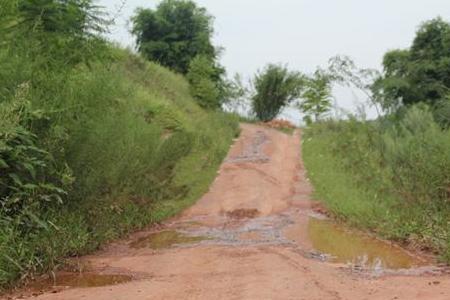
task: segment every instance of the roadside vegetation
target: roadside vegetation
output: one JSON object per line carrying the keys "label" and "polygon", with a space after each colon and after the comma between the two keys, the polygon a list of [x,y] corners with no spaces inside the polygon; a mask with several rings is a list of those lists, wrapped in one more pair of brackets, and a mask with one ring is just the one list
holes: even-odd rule
{"label": "roadside vegetation", "polygon": [[383,110],[376,120],[368,121],[362,116],[350,116],[348,120],[324,120],[311,125],[305,132],[303,142],[303,154],[308,173],[315,187],[317,199],[323,200],[337,217],[352,224],[375,232],[385,237],[421,249],[434,251],[446,262],[450,262],[450,115],[450,51],[450,23],[438,18],[422,24],[411,47],[405,50],[389,51],[384,58],[384,70],[381,74],[368,70],[359,70],[348,60],[334,60],[330,72],[339,83],[345,82],[364,90],[372,104]]}
{"label": "roadside vegetation", "polygon": [[[348,56],[338,56],[331,58],[326,69],[318,68],[312,75],[289,70],[286,66],[270,64],[255,76],[246,92],[252,108],[251,117],[270,124],[286,106],[297,107],[303,115],[306,127],[303,140],[303,152],[305,164],[316,191],[316,197],[326,203],[329,209],[336,217],[353,225],[379,234],[386,238],[400,242],[415,248],[435,252],[446,262],[450,262],[450,42],[450,24],[440,17],[421,24],[413,43],[409,49],[388,51],[383,60],[383,71],[358,68]],[[378,116],[375,120],[367,120],[364,111],[356,115],[349,115],[337,120],[331,117],[334,86],[350,87],[366,97],[369,105],[376,109]]]}
{"label": "roadside vegetation", "polygon": [[[303,141],[304,160],[317,195],[337,217],[356,226],[376,232],[385,237],[439,253],[444,261],[450,263],[450,24],[439,18],[423,23],[410,49],[391,51],[385,55],[383,72],[360,69],[347,57],[333,57],[328,67],[309,74],[289,70],[287,66],[270,64],[257,73],[248,88],[237,75],[230,81],[219,61],[221,48],[212,44],[213,16],[190,0],[162,0],[155,9],[139,8],[131,21],[138,54],[111,44],[103,37],[112,21],[92,0],[0,0],[0,288],[32,278],[36,274],[53,270],[64,263],[64,258],[86,254],[127,233],[174,215],[194,202],[207,190],[232,141],[239,133],[238,121],[268,121],[275,128],[292,128],[280,121],[273,121],[287,105],[297,107],[303,114],[307,126]],[[378,119],[369,121],[362,116],[350,116],[345,120],[330,120],[333,85],[337,84],[350,86],[365,94],[379,112]],[[240,113],[250,109],[250,115],[244,118],[225,113],[224,109]]]}
{"label": "roadside vegetation", "polygon": [[[142,57],[112,45],[102,37],[110,21],[101,9],[88,0],[57,1],[53,0],[0,0],[0,287],[31,278],[34,274],[52,270],[63,262],[63,258],[89,253],[104,244],[129,232],[173,215],[197,200],[208,188],[233,139],[239,132],[237,118],[222,112],[219,104],[209,105],[211,98],[204,100],[203,89],[198,92],[188,81],[176,66],[168,65],[173,71]],[[163,5],[186,5],[187,1],[163,1]],[[207,81],[211,78],[199,79],[203,72],[192,78],[193,83]],[[182,66],[202,64],[202,60],[188,62]],[[223,88],[215,82],[214,90]]]}

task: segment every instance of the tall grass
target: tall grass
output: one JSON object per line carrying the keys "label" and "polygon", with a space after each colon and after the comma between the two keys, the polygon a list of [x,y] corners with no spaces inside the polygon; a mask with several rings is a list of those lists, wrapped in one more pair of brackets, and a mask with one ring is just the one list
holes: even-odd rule
{"label": "tall grass", "polygon": [[[36,168],[42,168],[42,175],[38,182],[56,190],[49,194],[54,194],[58,201],[47,199],[36,201],[38,189],[27,194],[34,203],[42,203],[27,215],[28,206],[21,206],[15,216],[3,210],[0,220],[0,285],[4,286],[20,278],[28,278],[32,273],[49,270],[61,263],[63,257],[81,255],[98,248],[102,243],[116,238],[130,231],[171,216],[191,204],[206,191],[238,130],[237,118],[218,112],[207,112],[201,109],[190,96],[188,83],[183,77],[122,50],[111,48],[111,59],[108,63],[101,61],[87,65],[81,64],[69,70],[43,70],[30,82],[27,73],[21,74],[10,85],[15,92],[9,94],[24,98],[24,115],[2,125],[1,143],[5,143],[10,135],[6,128],[23,128],[30,138],[30,146],[43,156]],[[4,97],[2,101],[1,119],[6,120],[7,113],[20,103],[18,99]],[[39,156],[30,150],[21,156],[29,155],[34,162]],[[3,159],[11,159],[11,152],[1,152]],[[2,170],[2,178],[12,172],[10,168]],[[23,147],[23,140],[14,147]],[[15,199],[24,200],[15,193]]]}
{"label": "tall grass", "polygon": [[390,119],[368,122],[353,120],[317,124],[306,130],[303,145],[305,163],[316,190],[316,197],[326,202],[331,211],[338,217],[357,226],[377,232],[385,237],[439,253],[445,261],[450,262],[450,209],[448,205],[450,198],[450,130],[442,130],[434,121],[432,113],[425,107],[417,106],[411,108],[399,119]]}
{"label": "tall grass", "polygon": [[107,23],[105,16],[90,0],[77,1],[47,1],[9,0],[0,2],[0,288],[20,279],[29,279],[34,273],[51,270],[59,265],[64,257],[81,255],[96,249],[101,245],[130,231],[173,215],[190,204],[206,191],[233,138],[238,134],[238,122],[234,117],[218,112],[207,112],[201,109],[191,97],[189,84],[183,77],[110,44],[101,37]]}

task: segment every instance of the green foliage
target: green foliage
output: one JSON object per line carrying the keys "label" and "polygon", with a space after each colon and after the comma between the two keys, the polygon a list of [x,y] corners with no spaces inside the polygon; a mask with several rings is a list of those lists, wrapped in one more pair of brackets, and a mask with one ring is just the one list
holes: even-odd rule
{"label": "green foliage", "polygon": [[[173,215],[189,205],[206,191],[238,130],[237,121],[226,114],[202,111],[190,96],[188,83],[182,78],[156,65],[147,63],[126,53],[119,61],[111,64],[98,63],[89,68],[80,66],[67,73],[63,85],[49,73],[47,84],[36,87],[27,97],[35,110],[43,111],[45,118],[33,121],[28,130],[37,131],[26,138],[0,135],[2,144],[9,146],[1,151],[2,159],[10,168],[2,170],[1,182],[7,182],[9,186],[0,188],[3,198],[27,192],[24,186],[31,183],[33,190],[27,194],[27,202],[21,201],[22,208],[14,205],[15,215],[5,209],[0,214],[0,223],[5,224],[0,232],[0,285],[35,271],[46,271],[57,265],[62,257],[87,253],[105,242],[118,237],[132,230]],[[9,178],[14,170],[23,185],[16,185]],[[14,113],[10,117],[25,121],[21,115]],[[37,171],[35,181],[28,169]],[[46,89],[52,82],[56,86],[50,90]],[[7,118],[2,110],[2,120]],[[11,184],[19,191],[11,190]],[[44,203],[36,207],[32,203]],[[43,95],[47,101],[40,101]]]}
{"label": "green foliage", "polygon": [[252,109],[257,118],[262,121],[269,121],[277,117],[280,112],[286,105],[300,96],[300,95],[304,80],[302,75],[296,72],[291,72],[285,66],[269,64],[262,72],[260,72],[256,75],[253,81],[255,92],[252,98]]}
{"label": "green foliage", "polygon": [[305,114],[304,120],[307,124],[311,124],[314,116],[314,121],[316,122],[331,109],[331,95],[332,89],[331,82],[331,78],[322,72],[316,71],[313,77],[305,79],[305,85],[304,90],[301,96],[302,100],[300,101],[299,106],[300,110]]}
{"label": "green foliage", "polygon": [[53,0],[18,0],[18,7],[20,22],[29,24],[28,26],[33,28],[42,30],[47,33],[56,33],[68,35],[75,37],[85,38],[87,36],[92,36],[105,30],[106,21],[100,17],[104,15],[99,9],[99,7],[94,5],[92,0],[67,0],[63,1]]}
{"label": "green foliage", "polygon": [[400,241],[413,243],[437,251],[448,261],[450,250],[450,230],[448,223],[450,212],[448,208],[450,180],[450,131],[441,129],[435,122],[431,110],[425,106],[414,106],[407,110],[400,119],[391,117],[372,122],[362,122],[354,120],[336,122],[332,121],[312,126],[306,133],[304,144],[304,159],[310,177],[314,184],[318,198],[325,201],[331,210],[339,217],[358,226],[372,230],[388,238]]}
{"label": "green foliage", "polygon": [[189,71],[187,77],[191,85],[191,91],[192,95],[197,101],[201,107],[208,109],[219,109],[221,105],[219,97],[219,90],[214,81],[215,69],[212,61],[204,56],[196,56],[191,62],[189,67]]}
{"label": "green foliage", "polygon": [[[8,13],[3,16],[5,23],[0,22],[0,31],[3,35],[4,51],[24,52],[28,55],[38,58],[44,53],[48,54],[44,60],[37,59],[33,63],[42,69],[50,67],[62,69],[67,66],[72,66],[81,62],[85,63],[104,55],[105,47],[104,41],[100,38],[100,34],[106,32],[109,22],[99,6],[94,5],[92,0],[69,0],[65,1],[53,0],[14,0],[14,5],[10,6]],[[28,49],[22,46],[26,41],[29,45]]]}
{"label": "green foliage", "polygon": [[50,271],[60,263],[63,257],[81,255],[96,249],[103,243],[151,223],[173,215],[189,205],[206,191],[238,130],[237,119],[218,112],[206,112],[195,103],[190,94],[190,85],[183,77],[120,49],[112,47],[98,35],[105,27],[95,27],[101,23],[92,1],[18,0],[0,2],[0,224],[0,287],[20,278],[27,279],[35,272]]}
{"label": "green foliage", "polygon": [[244,83],[240,74],[236,73],[232,79],[227,80],[226,85],[226,94],[224,98],[224,109],[232,112],[238,114],[242,114],[249,107],[248,102],[249,89],[247,87]]}
{"label": "green foliage", "polygon": [[414,106],[408,110],[402,120],[392,128],[386,131],[383,137],[384,150],[383,157],[387,165],[392,166],[392,173],[395,180],[397,191],[405,200],[412,201],[421,201],[426,203],[443,204],[448,200],[448,189],[450,185],[450,176],[448,172],[450,169],[450,158],[448,150],[450,143],[450,134],[446,131],[441,131],[437,123],[434,122],[432,114],[427,107]]}
{"label": "green foliage", "polygon": [[185,74],[188,72],[191,61],[196,57],[200,55],[205,56],[212,60],[215,60],[217,53],[211,41],[213,31],[212,22],[212,18],[207,12],[205,8],[198,7],[194,2],[187,0],[163,0],[155,10],[141,8],[136,11],[136,15],[132,18],[133,26],[132,32],[135,36],[139,52],[149,59],[178,72]]}
{"label": "green foliage", "polygon": [[384,69],[384,74],[374,84],[373,89],[379,101],[386,110],[398,108],[399,105],[411,105],[416,103],[423,102],[433,105],[446,98],[449,92],[450,84],[450,24],[441,18],[437,18],[430,21],[423,23],[418,31],[411,47],[407,50],[396,50],[386,53],[383,61]]}
{"label": "green foliage", "polygon": [[434,107],[433,113],[436,121],[444,128],[450,128],[450,95],[445,99],[443,99],[437,103]]}
{"label": "green foliage", "polygon": [[18,98],[9,103],[0,103],[0,114],[3,118],[0,122],[0,168],[2,175],[0,179],[0,215],[12,220],[18,216],[28,216],[28,222],[21,220],[21,224],[25,226],[34,226],[41,222],[35,218],[34,213],[39,212],[42,208],[54,203],[61,203],[65,193],[63,180],[69,174],[59,174],[54,168],[54,162],[52,156],[37,144],[37,136],[25,127],[39,116],[39,112],[30,112],[27,103]]}

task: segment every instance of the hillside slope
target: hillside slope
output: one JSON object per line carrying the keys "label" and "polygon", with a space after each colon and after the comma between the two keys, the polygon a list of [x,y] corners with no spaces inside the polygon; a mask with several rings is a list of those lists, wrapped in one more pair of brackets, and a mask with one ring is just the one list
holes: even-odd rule
{"label": "hillside slope", "polygon": [[[37,177],[44,183],[57,173],[64,191],[54,187],[57,201],[49,197],[41,197],[37,188],[30,193],[30,202],[12,206],[15,210],[3,209],[0,214],[0,287],[34,273],[49,270],[61,263],[60,258],[84,254],[130,231],[171,216],[191,204],[207,190],[234,137],[238,134],[238,123],[233,117],[219,112],[208,112],[200,108],[190,96],[188,83],[183,77],[122,50],[112,49],[113,63],[102,62],[79,66],[67,71],[47,72],[31,75],[25,71],[17,71],[8,83],[14,87],[13,98],[1,102],[1,158],[5,165],[1,166],[3,175],[12,174],[14,165],[26,165],[21,156],[13,156],[24,144],[17,128],[31,130],[30,148],[45,152],[48,162],[39,164]],[[30,150],[23,155],[36,162],[35,153]],[[22,170],[17,178],[22,185],[27,177]],[[22,122],[30,116],[34,116],[30,122]],[[56,171],[46,172],[50,165]],[[0,63],[6,65],[6,57]],[[21,64],[17,60],[15,69]]]}

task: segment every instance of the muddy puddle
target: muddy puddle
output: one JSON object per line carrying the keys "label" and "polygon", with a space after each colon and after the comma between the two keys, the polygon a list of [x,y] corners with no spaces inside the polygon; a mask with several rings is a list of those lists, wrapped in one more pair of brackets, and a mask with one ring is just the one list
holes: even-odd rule
{"label": "muddy puddle", "polygon": [[328,260],[332,262],[351,264],[352,266],[375,270],[380,269],[389,269],[393,270],[408,269],[425,265],[423,261],[411,255],[404,250],[388,243],[358,232],[352,231],[342,226],[326,220],[311,218],[308,227],[308,235],[314,249],[324,254],[329,255]]}
{"label": "muddy puddle", "polygon": [[27,287],[31,290],[40,291],[46,291],[50,290],[55,287],[72,288],[83,288],[98,287],[115,285],[123,283],[129,282],[133,279],[132,276],[124,275],[107,275],[91,273],[60,273],[62,274],[57,274],[53,277],[38,280]]}
{"label": "muddy puddle", "polygon": [[131,243],[130,246],[135,249],[147,248],[156,249],[154,250],[169,248],[176,245],[189,244],[197,243],[209,239],[209,238],[201,236],[189,236],[176,231],[160,231],[141,238]]}

